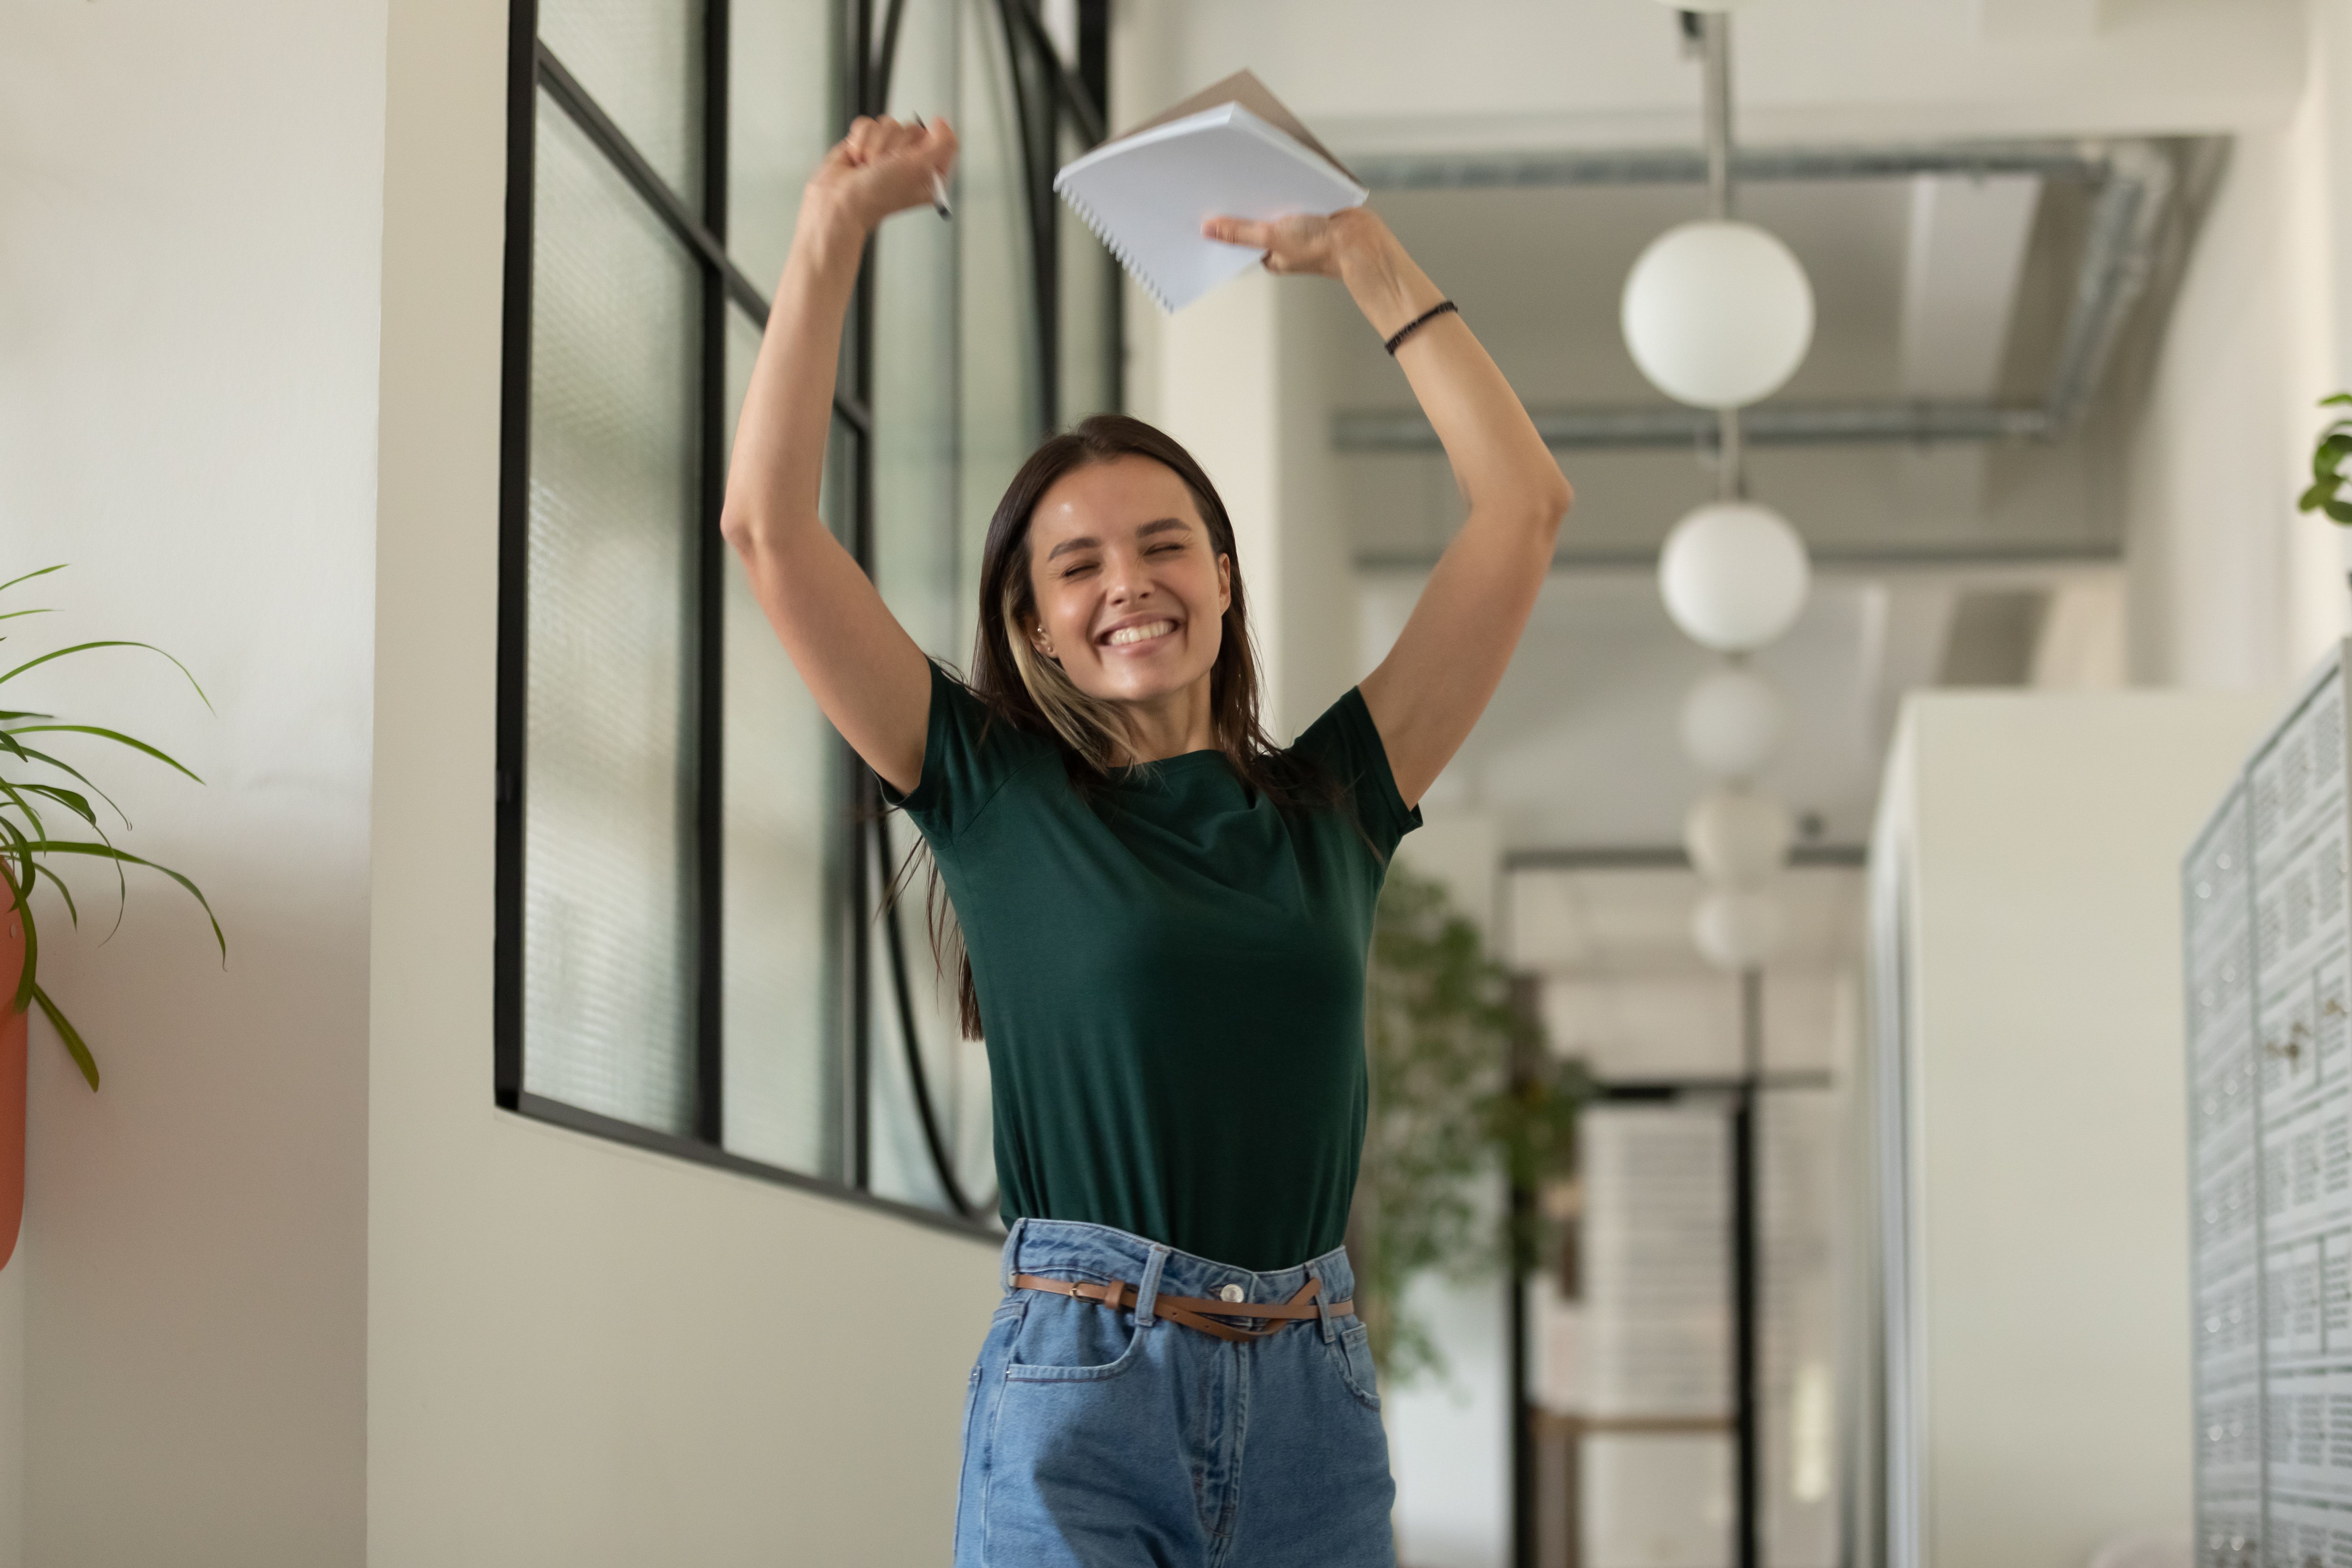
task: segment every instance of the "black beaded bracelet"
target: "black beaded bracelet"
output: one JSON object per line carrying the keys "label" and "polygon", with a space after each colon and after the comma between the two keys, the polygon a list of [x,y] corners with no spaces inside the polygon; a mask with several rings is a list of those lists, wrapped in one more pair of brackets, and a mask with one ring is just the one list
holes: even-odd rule
{"label": "black beaded bracelet", "polygon": [[1384,343],[1385,350],[1391,357],[1397,353],[1399,346],[1422,327],[1440,316],[1449,313],[1458,313],[1458,306],[1449,299],[1442,301],[1411,321],[1386,340]]}

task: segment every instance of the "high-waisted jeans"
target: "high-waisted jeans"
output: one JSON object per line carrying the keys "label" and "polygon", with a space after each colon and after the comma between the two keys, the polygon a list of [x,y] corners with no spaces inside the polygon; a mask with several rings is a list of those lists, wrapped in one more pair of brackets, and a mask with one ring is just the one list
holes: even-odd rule
{"label": "high-waisted jeans", "polygon": [[[1234,1343],[1153,1315],[1157,1296],[1217,1298],[1231,1284],[1250,1302],[1288,1302],[1310,1276],[1321,1279],[1323,1301],[1349,1300],[1355,1288],[1344,1249],[1285,1270],[1258,1273],[1203,1259],[1110,1227],[1063,1221],[1018,1220],[1003,1246],[1004,1299],[993,1317],[970,1382],[955,1540],[956,1568],[1391,1568],[1394,1561],[1390,1519],[1394,1492],[1365,1327],[1352,1315],[1301,1320],[1262,1340]],[[1117,1312],[1097,1302],[1010,1288],[1015,1272],[1097,1284],[1119,1279],[1139,1287],[1134,1310]]]}

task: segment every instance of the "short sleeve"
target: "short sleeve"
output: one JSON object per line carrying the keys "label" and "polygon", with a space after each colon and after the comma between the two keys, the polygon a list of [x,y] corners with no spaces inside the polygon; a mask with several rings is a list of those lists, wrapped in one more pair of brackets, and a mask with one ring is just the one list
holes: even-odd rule
{"label": "short sleeve", "polygon": [[1363,829],[1384,858],[1392,853],[1402,836],[1422,825],[1420,809],[1405,805],[1393,777],[1384,744],[1359,689],[1350,688],[1298,738],[1292,750],[1323,766],[1345,786]]}
{"label": "short sleeve", "polygon": [[977,817],[1018,767],[1024,737],[1004,722],[993,721],[984,704],[965,686],[932,661],[929,704],[920,775],[914,791],[901,797],[885,780],[880,786],[886,803],[902,807],[934,847],[950,843]]}

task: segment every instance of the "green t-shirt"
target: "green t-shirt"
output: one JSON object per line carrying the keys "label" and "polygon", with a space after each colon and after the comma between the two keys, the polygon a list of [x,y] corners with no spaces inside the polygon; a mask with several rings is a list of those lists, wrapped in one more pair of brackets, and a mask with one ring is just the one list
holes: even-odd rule
{"label": "green t-shirt", "polygon": [[1363,999],[1374,910],[1391,852],[1421,818],[1402,803],[1361,694],[1349,689],[1295,742],[1345,787],[1350,808],[1284,812],[1245,789],[1220,752],[1194,752],[1129,771],[1086,797],[1073,788],[1055,744],[990,717],[974,695],[935,666],[921,778],[904,805],[929,842],[958,914],[971,956],[992,1073],[996,1155],[1004,1216],[1092,1221],[1254,1271],[1288,1268],[1341,1245],[1364,1137],[1367,1100]]}

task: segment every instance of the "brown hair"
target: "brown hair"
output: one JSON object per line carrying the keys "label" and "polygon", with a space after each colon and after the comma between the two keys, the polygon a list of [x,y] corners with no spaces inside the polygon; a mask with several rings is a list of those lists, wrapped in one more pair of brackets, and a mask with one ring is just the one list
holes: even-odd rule
{"label": "brown hair", "polygon": [[[1160,462],[1184,481],[1209,534],[1212,554],[1228,559],[1230,600],[1222,620],[1221,645],[1210,676],[1212,739],[1245,787],[1286,810],[1339,805],[1345,794],[1319,767],[1276,744],[1261,719],[1261,678],[1247,620],[1244,577],[1229,515],[1203,468],[1177,441],[1147,423],[1123,415],[1099,413],[1045,440],[1017,471],[992,518],[982,555],[979,616],[970,687],[995,721],[1055,742],[1075,788],[1085,794],[1107,780],[1127,738],[1118,706],[1083,693],[1055,662],[1036,656],[1022,630],[1021,621],[1036,614],[1028,537],[1036,505],[1055,483],[1073,471],[1133,456]],[[980,1038],[982,1026],[972,969],[933,866],[926,908],[934,951],[943,974],[951,963],[958,972],[960,1020],[965,1038]]]}

